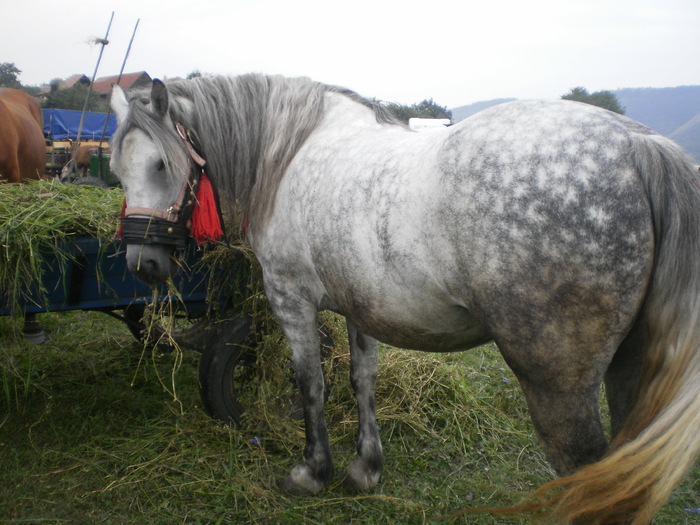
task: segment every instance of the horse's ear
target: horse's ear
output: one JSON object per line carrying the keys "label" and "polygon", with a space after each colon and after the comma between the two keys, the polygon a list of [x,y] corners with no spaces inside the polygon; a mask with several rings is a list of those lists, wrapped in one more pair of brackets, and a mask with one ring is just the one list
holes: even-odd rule
{"label": "horse's ear", "polygon": [[166,116],[168,109],[169,102],[168,99],[168,91],[162,81],[155,79],[152,84],[151,99],[153,109],[156,114],[162,117]]}
{"label": "horse's ear", "polygon": [[116,116],[118,122],[120,123],[124,121],[128,112],[128,101],[125,93],[119,86],[115,84],[112,89],[112,92],[110,105],[112,110]]}

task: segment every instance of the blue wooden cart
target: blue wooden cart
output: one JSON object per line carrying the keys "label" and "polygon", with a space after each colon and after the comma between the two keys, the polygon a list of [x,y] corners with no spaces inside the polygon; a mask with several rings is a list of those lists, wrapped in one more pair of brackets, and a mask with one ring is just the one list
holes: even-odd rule
{"label": "blue wooden cart", "polygon": [[[154,334],[141,322],[146,306],[154,300],[153,290],[133,277],[126,265],[123,245],[119,242],[100,241],[90,238],[78,238],[67,246],[68,257],[46,256],[42,263],[42,287],[23,291],[15,305],[6,295],[0,295],[0,315],[9,315],[19,312],[30,314],[76,310],[100,311],[123,321],[134,336],[144,343],[158,340],[158,334]],[[239,390],[247,386],[241,384],[240,365],[250,360],[250,317],[245,315],[229,300],[222,310],[226,315],[213,318],[210,313],[207,297],[208,274],[197,264],[200,254],[194,248],[186,253],[182,265],[189,271],[182,271],[173,279],[179,297],[170,297],[164,289],[156,293],[155,299],[160,302],[171,301],[173,308],[185,320],[184,327],[173,334],[177,344],[201,352],[199,371],[200,392],[205,409],[213,416],[229,424],[239,425],[243,408],[239,400]]]}

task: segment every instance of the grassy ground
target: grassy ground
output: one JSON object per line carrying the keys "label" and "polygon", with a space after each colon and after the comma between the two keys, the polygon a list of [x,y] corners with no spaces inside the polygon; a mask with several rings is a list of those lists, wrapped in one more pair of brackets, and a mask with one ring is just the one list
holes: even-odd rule
{"label": "grassy ground", "polygon": [[[457,355],[430,355],[383,349],[376,407],[386,454],[386,468],[380,485],[369,494],[352,494],[336,483],[317,498],[286,498],[275,487],[301,455],[304,428],[284,413],[293,390],[286,380],[264,381],[247,401],[249,408],[245,427],[237,431],[219,424],[201,410],[197,391],[197,353],[143,351],[120,322],[94,311],[41,315],[49,336],[48,343],[36,347],[17,339],[10,318],[0,318],[0,523],[340,523],[526,523],[488,516],[438,520],[465,506],[497,506],[517,503],[519,496],[553,477],[536,441],[518,385],[493,346]],[[327,409],[337,472],[353,457],[356,417],[347,380],[347,349],[342,343],[337,351],[337,368]],[[698,464],[689,479],[677,490],[656,521],[663,524],[700,523],[700,515],[685,510],[700,507],[700,469]]]}

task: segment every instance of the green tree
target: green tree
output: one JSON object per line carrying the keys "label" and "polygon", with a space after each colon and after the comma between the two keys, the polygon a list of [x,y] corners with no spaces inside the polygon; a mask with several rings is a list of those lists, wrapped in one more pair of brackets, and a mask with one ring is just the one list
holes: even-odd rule
{"label": "green tree", "polygon": [[452,119],[452,113],[445,107],[439,105],[430,98],[410,106],[391,103],[386,106],[389,111],[398,119],[406,123],[411,118],[443,118]]}
{"label": "green tree", "polygon": [[562,95],[561,99],[577,101],[597,106],[620,114],[624,114],[625,110],[620,104],[614,93],[605,90],[596,92],[590,94],[584,87],[576,87],[571,89],[569,93]]}
{"label": "green tree", "polygon": [[18,77],[22,72],[16,67],[14,63],[4,62],[6,63],[0,63],[0,87],[3,87],[19,89],[22,87]]}
{"label": "green tree", "polygon": [[[87,84],[78,83],[67,89],[59,89],[60,85],[60,79],[53,79],[50,84],[50,91],[46,99],[45,108],[76,110],[82,111],[89,88]],[[87,111],[96,112],[107,112],[109,107],[109,100],[102,98],[99,93],[91,92],[87,108]]]}

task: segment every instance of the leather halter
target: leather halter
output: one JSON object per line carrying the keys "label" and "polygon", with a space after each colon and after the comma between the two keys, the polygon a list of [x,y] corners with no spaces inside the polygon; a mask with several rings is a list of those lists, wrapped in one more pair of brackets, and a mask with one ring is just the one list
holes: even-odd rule
{"label": "leather halter", "polygon": [[174,250],[181,251],[185,249],[191,226],[190,220],[196,199],[196,189],[203,172],[206,161],[197,153],[191,135],[181,124],[177,123],[175,127],[182,140],[191,160],[189,173],[183,183],[177,198],[172,206],[165,210],[156,208],[136,207],[125,207],[121,220],[122,239],[127,244],[158,244],[172,246]]}

